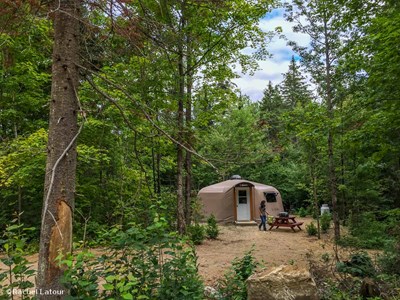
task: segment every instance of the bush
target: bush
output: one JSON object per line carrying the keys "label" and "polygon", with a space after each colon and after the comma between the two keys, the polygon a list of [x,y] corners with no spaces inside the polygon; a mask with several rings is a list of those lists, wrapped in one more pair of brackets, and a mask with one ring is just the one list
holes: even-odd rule
{"label": "bush", "polygon": [[111,248],[99,258],[87,252],[80,253],[74,257],[70,256],[59,263],[68,266],[68,268],[64,274],[63,282],[70,291],[69,299],[199,299],[203,298],[203,284],[197,270],[197,260],[194,248],[188,247],[187,241],[179,238],[176,233],[167,233],[168,221],[162,218],[156,217],[152,225],[144,229],[140,228],[133,224],[128,230],[122,231],[116,227],[110,231]]}
{"label": "bush", "polygon": [[[353,253],[347,261],[341,261],[337,264],[334,257],[330,258],[329,254],[324,254],[321,259],[311,253],[307,254],[311,274],[312,274],[317,286],[321,300],[358,300],[365,299],[373,293],[376,297],[367,299],[384,299],[391,300],[400,299],[400,285],[399,276],[381,274],[367,254],[364,252]],[[344,253],[338,253],[338,257],[345,257]],[[331,267],[336,263],[336,268]]]}
{"label": "bush", "polygon": [[194,248],[185,248],[175,254],[174,258],[166,261],[162,267],[163,274],[160,286],[158,290],[158,299],[180,299],[184,300],[188,299],[199,300],[203,299],[203,283],[198,275],[197,262],[197,257]]}
{"label": "bush", "polygon": [[207,223],[206,232],[207,236],[211,239],[215,239],[217,238],[219,234],[219,230],[215,216],[213,214],[207,219]]}
{"label": "bush", "polygon": [[[0,272],[0,299],[9,299],[7,291],[14,289],[23,290],[34,287],[33,283],[28,279],[35,276],[36,271],[30,268],[28,260],[23,256],[28,254],[27,249],[27,243],[26,232],[34,230],[34,228],[23,228],[24,224],[16,225],[18,224],[13,224],[6,227],[3,235],[3,239],[0,240],[0,249],[4,249],[4,256],[0,257],[0,261],[6,266],[5,270]],[[27,294],[23,299],[33,299]],[[16,223],[16,219],[12,223]]]}
{"label": "bush", "polygon": [[396,213],[397,209],[392,211],[373,213],[371,212],[351,215],[349,226],[349,230],[351,237],[344,238],[340,243],[346,245],[347,242],[351,241],[351,245],[355,245],[362,248],[369,249],[383,249],[388,244],[392,243],[395,239],[395,234],[394,225],[400,221],[400,214]]}
{"label": "bush", "polygon": [[309,236],[313,236],[317,235],[318,231],[317,228],[313,222],[312,222],[308,225],[306,225],[306,229]]}
{"label": "bush", "polygon": [[322,232],[325,233],[327,232],[331,225],[331,215],[328,213],[323,213],[321,217],[320,218],[320,224]]}
{"label": "bush", "polygon": [[308,212],[307,210],[302,207],[298,210],[298,213],[299,217],[306,217]]}
{"label": "bush", "polygon": [[196,245],[202,244],[205,238],[205,230],[203,226],[199,224],[195,224],[188,227],[188,234],[191,241]]}
{"label": "bush", "polygon": [[385,247],[384,252],[383,254],[378,256],[378,265],[382,272],[382,273],[400,276],[400,241],[396,241],[389,244]]}
{"label": "bush", "polygon": [[252,254],[254,249],[249,250],[251,251],[246,252],[243,258],[239,259],[235,258],[230,268],[226,274],[225,272],[224,278],[218,281],[218,291],[220,296],[216,299],[225,299],[246,300],[247,298],[246,280],[253,274],[258,264]]}
{"label": "bush", "polygon": [[356,253],[352,255],[348,261],[340,262],[337,265],[337,270],[342,273],[346,273],[358,277],[372,277],[377,273],[374,267],[371,259],[366,252],[361,251]]}

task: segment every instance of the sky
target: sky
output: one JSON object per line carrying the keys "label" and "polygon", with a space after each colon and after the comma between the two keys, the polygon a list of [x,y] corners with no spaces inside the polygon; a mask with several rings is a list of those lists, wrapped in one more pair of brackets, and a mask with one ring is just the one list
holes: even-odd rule
{"label": "sky", "polygon": [[[236,69],[237,74],[241,77],[232,81],[241,89],[242,94],[248,95],[252,101],[260,101],[263,95],[263,91],[267,86],[270,80],[273,84],[277,84],[281,82],[283,78],[282,74],[287,72],[292,55],[296,55],[288,45],[287,47],[287,41],[276,36],[272,40],[267,46],[269,53],[272,54],[272,58],[268,58],[263,61],[259,61],[260,70],[256,71],[254,75],[244,74],[240,73],[240,68]],[[282,27],[282,34],[284,34],[288,40],[296,41],[299,44],[306,47],[310,41],[307,35],[293,32],[292,27],[294,25],[286,21],[283,16],[284,10],[283,8],[273,10],[264,17],[260,22],[259,26],[265,31],[274,31],[276,27]],[[250,48],[244,50],[246,53],[251,52]]]}

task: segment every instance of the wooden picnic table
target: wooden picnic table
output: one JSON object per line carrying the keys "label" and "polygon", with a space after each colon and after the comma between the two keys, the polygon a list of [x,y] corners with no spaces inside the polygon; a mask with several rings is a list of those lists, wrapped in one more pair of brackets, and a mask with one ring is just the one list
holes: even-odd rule
{"label": "wooden picnic table", "polygon": [[283,227],[290,227],[295,233],[295,227],[299,228],[299,230],[302,230],[300,226],[304,223],[302,222],[297,222],[294,216],[283,217],[277,216],[275,216],[273,221],[268,223],[270,226],[269,230],[272,230],[275,226],[276,228]]}

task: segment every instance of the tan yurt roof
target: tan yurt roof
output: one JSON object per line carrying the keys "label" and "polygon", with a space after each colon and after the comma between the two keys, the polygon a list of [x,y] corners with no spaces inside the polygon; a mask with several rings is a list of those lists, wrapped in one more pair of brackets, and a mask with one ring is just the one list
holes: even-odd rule
{"label": "tan yurt roof", "polygon": [[248,183],[254,186],[259,189],[267,189],[276,190],[274,187],[242,179],[230,179],[232,180],[228,180],[221,182],[202,188],[199,192],[199,194],[208,193],[224,193],[241,183]]}

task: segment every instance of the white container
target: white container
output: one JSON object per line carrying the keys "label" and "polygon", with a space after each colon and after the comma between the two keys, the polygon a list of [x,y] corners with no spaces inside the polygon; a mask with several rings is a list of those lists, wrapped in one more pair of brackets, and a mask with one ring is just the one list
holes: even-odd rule
{"label": "white container", "polygon": [[321,215],[325,213],[330,213],[330,210],[327,204],[322,204],[321,209]]}

